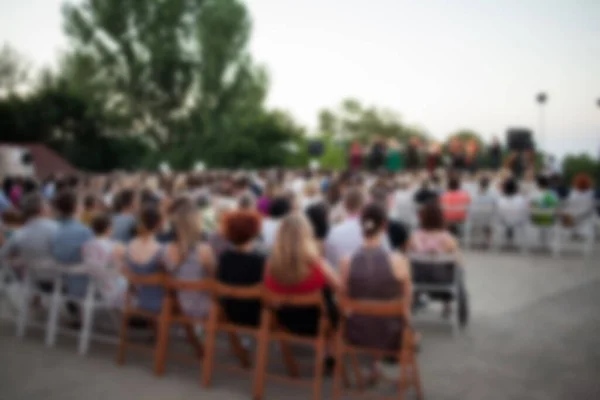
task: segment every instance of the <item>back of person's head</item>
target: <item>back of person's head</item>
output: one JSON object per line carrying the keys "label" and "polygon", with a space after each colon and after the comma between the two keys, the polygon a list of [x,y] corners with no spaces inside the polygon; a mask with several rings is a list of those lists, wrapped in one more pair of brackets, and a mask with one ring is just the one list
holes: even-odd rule
{"label": "back of person's head", "polygon": [[31,219],[39,216],[43,213],[44,201],[42,197],[39,193],[33,193],[22,197],[20,206],[21,210],[24,221],[27,221]]}
{"label": "back of person's head", "polygon": [[238,208],[241,209],[247,210],[251,210],[255,208],[255,200],[252,194],[250,193],[244,193],[238,200]]}
{"label": "back of person's head", "polygon": [[93,195],[86,195],[84,199],[84,209],[87,211],[93,210],[95,207],[97,203],[97,198]]}
{"label": "back of person's head", "polygon": [[139,215],[139,233],[146,234],[153,234],[159,229],[162,222],[162,218],[158,207],[154,206],[144,206]]}
{"label": "back of person's head", "polygon": [[27,178],[24,182],[23,187],[23,193],[24,195],[32,193],[37,191],[38,189],[38,185],[36,181],[31,178]]}
{"label": "back of person's head", "polygon": [[349,214],[355,214],[360,212],[364,204],[364,196],[362,191],[358,188],[352,188],[345,194],[344,199],[344,207]]}
{"label": "back of person's head", "polygon": [[175,234],[175,241],[182,255],[185,254],[195,247],[195,246],[202,237],[202,229],[201,220],[196,210],[192,208],[185,207],[181,207],[172,214],[171,219],[172,226]]}
{"label": "back of person's head", "polygon": [[432,201],[425,204],[421,208],[419,212],[420,227],[425,231],[435,231],[444,229],[445,227],[443,212],[439,202],[435,201]]}
{"label": "back of person's head", "polygon": [[272,249],[269,265],[271,275],[279,282],[285,284],[294,284],[300,282],[305,276],[309,266],[313,262],[318,259],[318,252],[311,227],[306,218],[300,213],[292,213],[282,220],[278,230],[275,242]]}
{"label": "back of person's head", "polygon": [[92,230],[96,236],[103,236],[108,234],[112,226],[112,220],[109,214],[99,214],[94,216],[91,222],[91,226]]}
{"label": "back of person's head", "polygon": [[12,189],[13,186],[15,182],[13,181],[15,180],[10,177],[5,177],[3,181],[2,188],[5,194],[8,195]]}
{"label": "back of person's head", "polygon": [[11,226],[18,226],[22,225],[24,221],[23,214],[17,210],[13,208],[9,208],[2,213],[1,219],[3,223],[3,224]]}
{"label": "back of person's head", "polygon": [[550,185],[550,180],[547,176],[543,175],[538,175],[536,179],[537,184],[538,188],[542,189],[543,190],[548,189]]}
{"label": "back of person's head", "polygon": [[379,234],[385,230],[387,226],[387,214],[385,208],[381,204],[375,203],[371,203],[365,207],[362,211],[360,219],[363,236],[368,239],[373,237]]}
{"label": "back of person's head", "polygon": [[115,210],[118,212],[123,212],[128,210],[132,208],[134,204],[135,194],[133,190],[129,189],[125,189],[118,193],[114,201]]}
{"label": "back of person's head", "polygon": [[235,246],[243,246],[255,240],[261,232],[261,220],[260,216],[257,212],[248,210],[237,210],[227,214],[224,219],[223,223],[224,237]]}
{"label": "back of person's head", "polygon": [[323,240],[327,237],[329,230],[329,222],[328,207],[323,203],[319,203],[309,206],[306,210],[306,215],[313,229],[314,235],[317,240]]}
{"label": "back of person's head", "polygon": [[77,176],[73,175],[73,176],[68,177],[66,181],[68,188],[72,190],[76,190],[79,184],[79,179]]}
{"label": "back of person's head", "polygon": [[456,191],[460,189],[460,177],[456,174],[451,174],[448,178],[448,190],[451,191]]}
{"label": "back of person's head", "polygon": [[587,174],[583,173],[580,173],[574,177],[572,186],[577,190],[580,191],[584,192],[589,190],[592,189],[593,185],[593,181],[591,177]]}
{"label": "back of person's head", "polygon": [[273,199],[269,207],[269,215],[271,218],[278,219],[282,218],[289,214],[292,208],[289,199],[283,196],[278,196]]}
{"label": "back of person's head", "polygon": [[517,182],[514,178],[510,177],[511,178],[508,178],[504,181],[502,189],[503,189],[503,194],[508,197],[511,197],[515,195],[519,192],[519,187]]}
{"label": "back of person's head", "polygon": [[485,176],[482,176],[479,180],[479,188],[481,192],[484,192],[488,190],[490,184],[490,180],[489,177]]}
{"label": "back of person's head", "polygon": [[70,218],[74,216],[77,210],[77,194],[72,190],[66,189],[60,192],[59,192],[54,200],[54,207],[56,212],[60,218]]}

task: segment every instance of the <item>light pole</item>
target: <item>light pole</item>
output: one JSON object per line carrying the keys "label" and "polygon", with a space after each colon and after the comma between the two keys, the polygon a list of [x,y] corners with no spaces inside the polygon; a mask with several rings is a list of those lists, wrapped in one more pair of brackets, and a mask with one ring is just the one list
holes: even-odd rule
{"label": "light pole", "polygon": [[541,92],[536,95],[536,100],[539,105],[539,116],[538,127],[540,139],[540,150],[543,152],[545,144],[545,129],[544,110],[544,106],[548,100],[548,96],[545,92]]}

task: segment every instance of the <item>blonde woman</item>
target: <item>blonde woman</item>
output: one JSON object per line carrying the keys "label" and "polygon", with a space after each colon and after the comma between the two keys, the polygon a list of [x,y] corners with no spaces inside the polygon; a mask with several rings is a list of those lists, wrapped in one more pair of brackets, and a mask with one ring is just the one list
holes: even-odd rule
{"label": "blonde woman", "polygon": [[[175,236],[174,241],[166,245],[164,261],[167,271],[177,278],[183,280],[200,280],[214,275],[215,261],[211,247],[201,242],[202,231],[197,212],[194,208],[183,207],[175,211],[171,219]],[[208,313],[210,302],[210,296],[206,293],[187,291],[179,291],[178,296],[183,312],[187,315],[198,317],[205,317]]]}
{"label": "blonde woman", "polygon": [[[303,215],[298,213],[294,213],[282,219],[270,257],[267,263],[265,281],[265,287],[272,292],[282,294],[307,294],[322,291],[328,306],[329,316],[335,324],[335,310],[333,306],[331,289],[338,290],[340,286],[340,277],[320,255],[309,223]],[[295,333],[306,335],[313,335],[317,333],[319,314],[318,310],[310,309],[282,309],[278,316],[279,320],[286,328]]]}

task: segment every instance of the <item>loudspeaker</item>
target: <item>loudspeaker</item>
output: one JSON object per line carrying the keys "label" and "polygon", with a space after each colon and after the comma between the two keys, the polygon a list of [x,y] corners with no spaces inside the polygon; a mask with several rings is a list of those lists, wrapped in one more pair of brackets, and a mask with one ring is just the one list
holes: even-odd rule
{"label": "loudspeaker", "polygon": [[315,158],[320,157],[323,155],[324,151],[324,146],[322,141],[318,140],[313,140],[308,143],[308,152],[310,156]]}
{"label": "loudspeaker", "polygon": [[512,128],[507,131],[507,147],[512,151],[521,151],[532,150],[534,147],[531,130],[523,128]]}

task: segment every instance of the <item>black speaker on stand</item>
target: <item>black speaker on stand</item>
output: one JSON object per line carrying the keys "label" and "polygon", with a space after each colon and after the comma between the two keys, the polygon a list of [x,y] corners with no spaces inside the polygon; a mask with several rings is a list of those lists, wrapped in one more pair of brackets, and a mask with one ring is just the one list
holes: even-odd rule
{"label": "black speaker on stand", "polygon": [[507,139],[507,146],[509,150],[519,152],[534,150],[535,146],[533,140],[533,136],[531,130],[524,128],[512,128],[507,131],[506,137]]}

